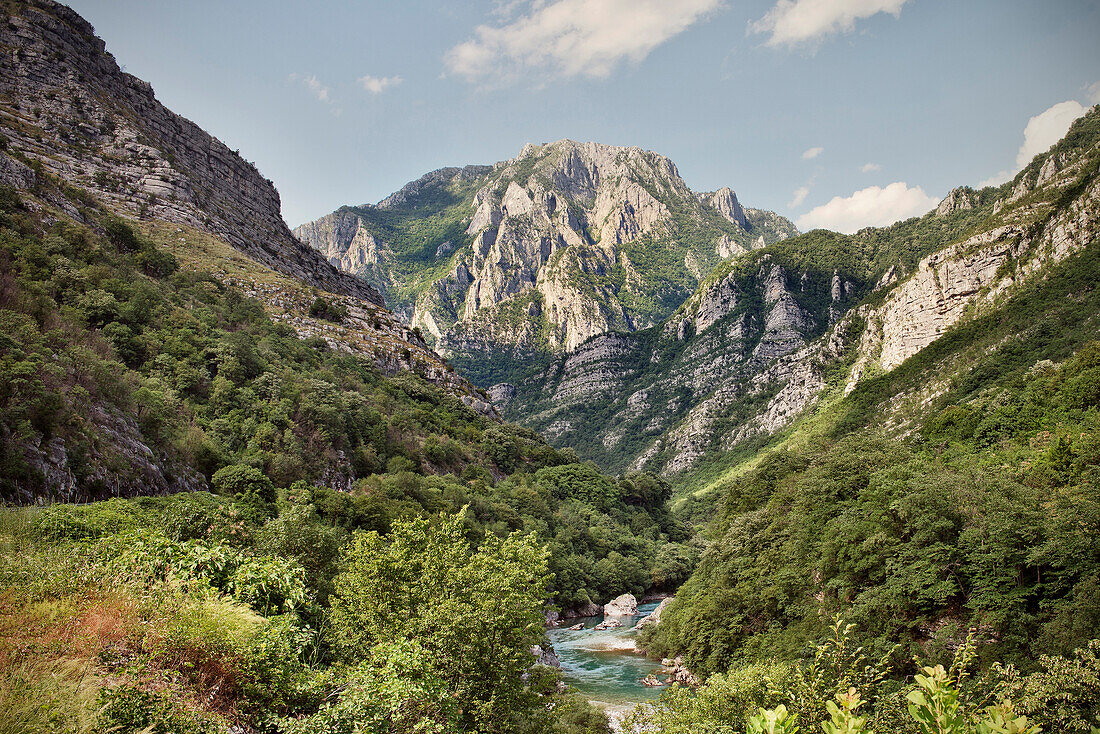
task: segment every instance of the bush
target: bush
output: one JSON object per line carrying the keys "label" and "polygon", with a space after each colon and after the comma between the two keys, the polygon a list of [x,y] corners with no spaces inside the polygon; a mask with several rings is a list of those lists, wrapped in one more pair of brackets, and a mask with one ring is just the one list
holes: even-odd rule
{"label": "bush", "polygon": [[142,244],[131,225],[118,217],[107,217],[102,223],[108,240],[121,252],[134,252],[140,249]]}
{"label": "bush", "polygon": [[318,295],[311,305],[309,311],[311,317],[329,321],[336,323],[343,323],[347,316],[347,310],[342,305],[332,303]]}
{"label": "bush", "polygon": [[503,539],[491,535],[475,550],[466,538],[462,514],[394,523],[388,542],[375,533],[359,533],[345,555],[345,570],[337,579],[332,605],[332,622],[339,648],[348,662],[362,661],[379,644],[401,639],[418,640],[430,655],[433,670],[463,703],[462,724],[471,729],[495,729],[516,713],[537,708],[537,700],[525,688],[521,677],[532,664],[530,648],[543,638],[543,611],[548,581],[545,552],[533,538],[513,534]]}
{"label": "bush", "polygon": [[370,660],[349,670],[334,702],[323,705],[317,713],[300,719],[285,719],[279,723],[282,734],[358,734],[362,732],[385,732],[389,734],[420,734],[425,731],[434,734],[458,734],[466,730],[459,725],[461,708],[469,702],[461,701],[452,694],[446,681],[439,676],[433,656],[416,642],[409,640],[398,640],[379,644],[371,651]]}
{"label": "bush", "polygon": [[145,691],[131,684],[101,689],[98,701],[100,709],[96,728],[98,734],[215,734],[224,728],[214,718],[178,708],[165,693]]}
{"label": "bush", "polygon": [[213,475],[211,483],[215,491],[223,496],[232,497],[250,520],[257,524],[261,524],[267,518],[274,516],[276,512],[276,490],[271,480],[256,468],[245,465],[235,465],[222,468]]}

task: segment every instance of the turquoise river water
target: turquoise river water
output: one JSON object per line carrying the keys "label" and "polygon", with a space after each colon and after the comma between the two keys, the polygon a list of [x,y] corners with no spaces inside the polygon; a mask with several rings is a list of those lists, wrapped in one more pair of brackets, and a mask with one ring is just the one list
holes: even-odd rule
{"label": "turquoise river water", "polygon": [[657,607],[656,602],[639,605],[639,614],[632,617],[618,617],[624,627],[601,631],[592,630],[604,617],[593,617],[564,621],[585,624],[584,630],[569,631],[566,624],[548,631],[548,635],[560,661],[565,680],[590,700],[613,713],[620,713],[640,702],[657,698],[663,689],[658,687],[646,687],[639,681],[647,675],[661,670],[660,664],[639,653],[635,646],[635,624]]}

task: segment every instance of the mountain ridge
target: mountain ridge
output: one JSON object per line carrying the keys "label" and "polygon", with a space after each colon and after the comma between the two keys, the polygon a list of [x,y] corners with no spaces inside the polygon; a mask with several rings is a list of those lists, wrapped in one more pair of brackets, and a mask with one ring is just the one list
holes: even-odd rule
{"label": "mountain ridge", "polygon": [[329,291],[348,294],[382,307],[382,296],[367,284],[346,276],[296,241],[281,216],[279,195],[271,181],[261,176],[255,167],[191,121],[165,108],[156,98],[150,84],[122,71],[90,24],[74,11],[52,0],[29,0],[14,6],[0,32],[0,45],[17,50],[0,58],[0,111],[9,144],[53,173],[90,192],[128,215],[176,222],[207,231],[264,264]]}
{"label": "mountain ridge", "polygon": [[656,327],[631,333],[613,331],[591,338],[544,368],[534,366],[517,382],[490,389],[505,417],[541,431],[555,444],[577,446],[580,454],[612,470],[644,469],[683,479],[720,456],[743,457],[807,413],[828,390],[851,392],[860,381],[888,371],[927,346],[958,321],[989,308],[1047,264],[1058,262],[1087,244],[1096,227],[1095,163],[1100,113],[1094,110],[1075,124],[1064,141],[1039,157],[1010,183],[977,191],[961,186],[925,215],[882,228],[866,228],[851,236],[817,230],[738,256],[715,267],[692,296]]}
{"label": "mountain ridge", "polygon": [[702,193],[691,192],[670,159],[642,148],[566,140],[525,145],[519,155],[488,167],[444,168],[419,178],[375,206],[345,208],[295,229],[296,234],[346,271],[357,273],[383,290],[391,304],[430,340],[474,374],[475,383],[488,384],[475,373],[480,354],[507,352],[518,362],[572,349],[588,337],[612,328],[641,329],[674,308],[717,261],[796,232],[792,223],[767,211],[743,207],[731,189]]}

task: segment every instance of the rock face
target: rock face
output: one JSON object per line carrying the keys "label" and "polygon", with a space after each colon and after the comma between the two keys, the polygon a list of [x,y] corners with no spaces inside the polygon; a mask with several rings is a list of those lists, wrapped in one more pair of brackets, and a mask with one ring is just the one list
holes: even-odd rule
{"label": "rock face", "polygon": [[749,225],[748,219],[734,192],[728,187],[723,187],[716,192],[702,195],[701,199],[712,207],[727,220],[743,228],[747,229]]}
{"label": "rock face", "polygon": [[[6,5],[6,17],[0,25],[0,45],[9,50],[0,55],[0,123],[10,146],[64,180],[91,193],[117,211],[136,217],[187,224],[219,237],[257,261],[324,290],[382,305],[381,295],[367,284],[344,275],[317,253],[296,240],[281,218],[279,197],[273,185],[249,163],[193,123],[166,109],[157,101],[149,84],[121,71],[89,24],[70,9],[50,0],[33,0]],[[9,183],[27,176],[7,163],[0,168],[0,178]]]}
{"label": "rock face", "polygon": [[655,626],[659,625],[662,613],[673,600],[674,597],[667,597],[661,601],[655,609],[648,615],[637,623],[635,629],[643,629],[649,626]]}
{"label": "rock face", "polygon": [[[809,343],[830,329],[867,288],[853,282],[854,275],[831,271],[791,272],[765,250],[716,271],[695,294],[659,326],[635,334],[612,332],[592,338],[533,378],[510,386],[508,401],[496,403],[506,416],[537,429],[555,444],[566,445],[616,471],[643,468],[671,475],[690,467],[708,452],[781,427],[799,413],[807,396],[825,384],[821,370],[799,356]],[[732,424],[728,417],[738,404],[752,403],[760,413],[740,424]]]}
{"label": "rock face", "polygon": [[[870,368],[890,370],[929,345],[960,320],[994,307],[1000,299],[1047,264],[1061,260],[1093,242],[1100,227],[1100,175],[1088,153],[1095,154],[1100,144],[1087,151],[1057,151],[1046,156],[1036,172],[1027,168],[1015,179],[1009,205],[1002,203],[983,230],[922,259],[912,276],[892,289],[882,304],[868,312],[868,327],[862,338],[859,357],[848,384],[849,392]],[[1079,193],[1069,201],[1054,207],[1064,190],[1079,188]],[[1041,227],[1034,226],[1037,218],[1048,215]],[[1089,117],[1100,116],[1100,111],[1093,111]],[[1017,203],[1026,196],[1030,201]]]}
{"label": "rock face", "polygon": [[[959,321],[987,311],[1045,268],[1094,242],[1100,227],[1100,176],[1096,164],[1100,142],[1078,133],[1039,158],[1002,191],[958,189],[918,222],[825,239],[809,235],[738,255],[731,263],[718,266],[689,299],[659,325],[635,333],[610,332],[588,340],[531,377],[508,386],[507,401],[499,403],[506,417],[542,431],[547,438],[615,471],[645,469],[673,477],[711,459],[784,429],[814,406],[830,383],[849,393],[864,377],[890,370],[935,341]],[[903,263],[897,253],[911,252],[917,242],[926,254]],[[1081,119],[1080,125],[1095,125],[1100,109]]]}
{"label": "rock face", "polygon": [[[656,323],[689,296],[701,277],[722,259],[797,233],[791,222],[769,212],[744,208],[730,188],[699,196],[690,191],[670,159],[641,149],[565,141],[525,147],[518,157],[492,166],[442,169],[413,182],[375,206],[348,207],[298,228],[295,232],[337,266],[364,277],[384,291],[389,302],[442,351],[466,358],[461,364],[475,373],[490,360],[497,376],[508,371],[503,362],[572,351],[589,338],[613,330],[633,331]],[[411,236],[430,222],[435,233],[427,241]]]}
{"label": "rock face", "polygon": [[631,594],[627,593],[617,597],[604,606],[603,612],[605,616],[632,616],[637,614],[637,599]]}
{"label": "rock face", "polygon": [[955,212],[974,208],[976,199],[975,192],[967,187],[959,187],[952,190],[940,203],[935,211],[937,216],[945,216]]}
{"label": "rock face", "polygon": [[556,653],[551,645],[547,643],[545,646],[541,645],[531,646],[530,651],[535,660],[535,664],[550,667],[555,667],[560,668],[560,660]]}
{"label": "rock face", "polygon": [[[130,219],[146,238],[175,255],[184,270],[199,269],[261,302],[272,319],[288,325],[302,337],[322,337],[331,347],[364,356],[383,374],[411,371],[445,388],[469,408],[491,418],[500,418],[485,396],[438,357],[418,334],[384,308],[380,294],[368,285],[338,271],[315,252],[295,239],[280,218],[278,194],[256,169],[192,123],[160,106],[147,83],[121,72],[88,23],[67,8],[47,0],[5,4],[6,18],[0,27],[5,53],[0,54],[0,183],[21,190],[22,202],[49,222],[69,218],[78,225],[100,226],[84,212],[101,206]],[[82,502],[114,496],[153,495],[206,488],[206,481],[179,457],[169,455],[144,438],[133,416],[109,402],[90,404],[85,417],[96,429],[96,440],[81,448],[82,484],[78,485],[63,438],[36,436],[18,442],[26,460],[46,491],[34,486],[19,489],[15,502],[53,501]],[[347,490],[356,479],[351,461],[337,451],[319,481],[332,488]],[[319,294],[348,313],[340,325],[310,316],[310,306]]]}

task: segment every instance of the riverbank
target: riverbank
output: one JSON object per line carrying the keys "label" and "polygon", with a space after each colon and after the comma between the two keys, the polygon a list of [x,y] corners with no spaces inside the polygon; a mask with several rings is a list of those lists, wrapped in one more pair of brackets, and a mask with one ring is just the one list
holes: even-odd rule
{"label": "riverbank", "polygon": [[578,630],[560,627],[549,630],[548,635],[559,660],[564,680],[592,702],[605,710],[614,721],[638,704],[658,697],[664,687],[648,687],[641,682],[646,676],[661,675],[663,668],[659,662],[647,658],[636,646],[636,625],[659,605],[656,601],[639,605],[635,615],[612,617],[622,623],[621,627],[599,630],[595,629],[605,619],[603,615],[580,618],[571,621],[584,625]]}

